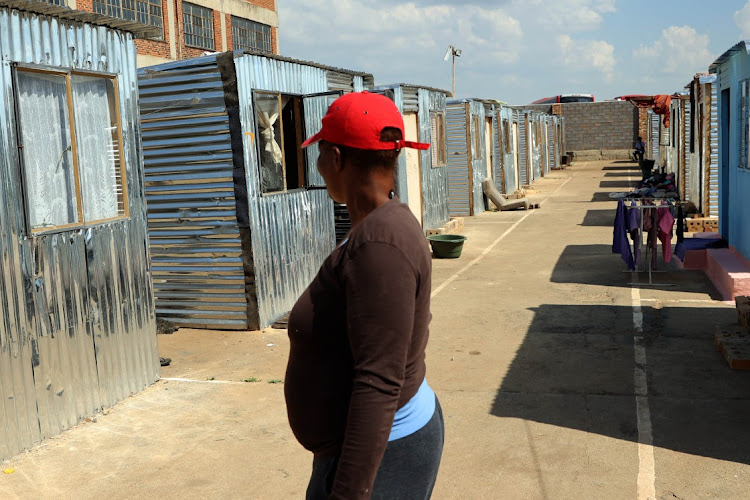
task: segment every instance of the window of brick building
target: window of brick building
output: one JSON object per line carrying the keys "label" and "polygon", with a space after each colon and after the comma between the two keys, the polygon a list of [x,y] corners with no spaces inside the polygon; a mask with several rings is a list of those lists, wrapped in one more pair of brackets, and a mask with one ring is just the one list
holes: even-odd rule
{"label": "window of brick building", "polygon": [[39,0],[42,1],[45,3],[52,4],[50,5],[66,6],[66,0]]}
{"label": "window of brick building", "polygon": [[185,45],[210,50],[214,50],[215,46],[214,40],[213,21],[213,12],[211,9],[185,2],[183,2],[183,16]]}
{"label": "window of brick building", "polygon": [[[135,21],[156,27],[160,29],[161,33],[158,38],[163,38],[163,21],[162,4],[161,0],[93,0],[93,12],[129,21]],[[63,5],[66,0],[47,0],[51,3]]]}
{"label": "window of brick building", "polygon": [[231,20],[232,28],[232,34],[233,50],[251,50],[266,53],[272,53],[271,30],[270,26],[259,23],[246,19],[232,16]]}

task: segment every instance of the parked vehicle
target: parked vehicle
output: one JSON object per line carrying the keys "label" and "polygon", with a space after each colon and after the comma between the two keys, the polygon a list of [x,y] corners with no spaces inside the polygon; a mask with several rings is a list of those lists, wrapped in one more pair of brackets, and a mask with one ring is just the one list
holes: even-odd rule
{"label": "parked vehicle", "polygon": [[542,98],[531,103],[532,104],[566,103],[589,102],[594,102],[595,100],[593,94],[564,94],[556,96]]}

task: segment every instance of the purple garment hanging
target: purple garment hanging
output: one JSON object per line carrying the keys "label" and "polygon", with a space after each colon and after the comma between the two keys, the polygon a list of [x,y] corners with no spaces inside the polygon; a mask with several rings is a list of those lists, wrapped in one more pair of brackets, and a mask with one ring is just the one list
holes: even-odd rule
{"label": "purple garment hanging", "polygon": [[641,215],[639,210],[635,201],[632,201],[630,207],[626,208],[627,216],[627,229],[633,242],[634,267],[640,265],[640,258],[641,254],[640,243],[640,229]]}
{"label": "purple garment hanging", "polygon": [[635,270],[635,266],[630,246],[627,238],[626,225],[626,218],[624,200],[619,198],[614,223],[612,253],[619,253],[630,270]]}

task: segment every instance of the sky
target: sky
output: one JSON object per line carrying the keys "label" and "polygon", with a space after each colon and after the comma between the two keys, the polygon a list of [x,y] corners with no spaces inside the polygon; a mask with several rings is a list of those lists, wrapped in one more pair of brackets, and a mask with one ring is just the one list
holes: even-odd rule
{"label": "sky", "polygon": [[278,0],[280,55],[373,74],[376,84],[407,83],[452,90],[451,62],[443,59],[450,44],[463,51],[456,61],[456,97],[498,99],[513,104],[526,104],[543,97],[567,93],[591,93],[600,101],[627,94],[669,94],[682,90],[697,72],[705,71],[716,58],[740,40],[750,37],[750,0],[462,0],[364,1],[344,0]]}

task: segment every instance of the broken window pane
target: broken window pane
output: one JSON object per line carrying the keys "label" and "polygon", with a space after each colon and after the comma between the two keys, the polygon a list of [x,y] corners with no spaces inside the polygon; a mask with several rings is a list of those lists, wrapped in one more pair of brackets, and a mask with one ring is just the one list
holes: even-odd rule
{"label": "broken window pane", "polygon": [[28,205],[28,223],[32,229],[46,228],[79,222],[70,124],[65,75],[47,74],[19,70],[17,74],[19,126],[26,198]]}
{"label": "broken window pane", "polygon": [[116,217],[124,214],[123,178],[116,104],[113,81],[109,78],[72,75],[71,82],[73,96],[76,133],[76,142],[78,153],[84,216],[84,220],[88,222]]}
{"label": "broken window pane", "polygon": [[256,113],[258,132],[260,174],[261,182],[261,190],[265,193],[285,190],[283,155],[280,116],[281,109],[279,94],[269,94],[257,93],[255,97]]}

